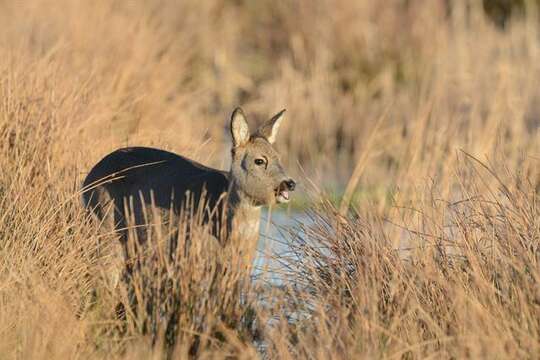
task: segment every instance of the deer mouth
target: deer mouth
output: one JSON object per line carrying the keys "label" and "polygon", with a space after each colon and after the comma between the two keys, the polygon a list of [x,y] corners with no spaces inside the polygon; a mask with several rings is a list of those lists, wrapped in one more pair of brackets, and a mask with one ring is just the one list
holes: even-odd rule
{"label": "deer mouth", "polygon": [[288,189],[282,184],[276,189],[275,190],[275,194],[277,203],[288,203],[290,199],[290,193]]}
{"label": "deer mouth", "polygon": [[285,203],[289,202],[290,198],[289,197],[289,191],[285,190],[281,191],[280,191],[277,197],[278,204],[279,203]]}

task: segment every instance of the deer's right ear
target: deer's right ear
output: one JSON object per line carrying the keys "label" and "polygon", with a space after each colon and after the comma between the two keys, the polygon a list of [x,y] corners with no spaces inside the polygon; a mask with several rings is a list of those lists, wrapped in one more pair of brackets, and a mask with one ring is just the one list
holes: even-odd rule
{"label": "deer's right ear", "polygon": [[249,141],[250,133],[247,121],[242,109],[238,107],[233,112],[231,118],[231,123],[230,125],[232,138],[234,147],[245,145]]}

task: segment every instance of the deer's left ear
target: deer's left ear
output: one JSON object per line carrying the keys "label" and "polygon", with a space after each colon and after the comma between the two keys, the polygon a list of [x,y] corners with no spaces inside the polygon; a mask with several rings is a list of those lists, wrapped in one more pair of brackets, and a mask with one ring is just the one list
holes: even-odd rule
{"label": "deer's left ear", "polygon": [[244,146],[249,141],[250,133],[246,118],[242,109],[238,107],[233,112],[231,118],[230,128],[233,142],[233,147]]}
{"label": "deer's left ear", "polygon": [[286,110],[284,109],[265,122],[257,131],[257,134],[265,138],[272,144],[275,142],[278,130],[283,119],[283,116]]}

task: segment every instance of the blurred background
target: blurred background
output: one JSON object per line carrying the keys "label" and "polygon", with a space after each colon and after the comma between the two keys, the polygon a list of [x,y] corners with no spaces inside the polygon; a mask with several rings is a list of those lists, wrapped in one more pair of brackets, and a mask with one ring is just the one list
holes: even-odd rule
{"label": "blurred background", "polygon": [[341,193],[354,173],[355,196],[379,201],[390,188],[408,187],[431,178],[445,178],[453,169],[458,149],[532,173],[529,156],[539,156],[540,93],[540,57],[538,1],[514,0],[387,0],[383,1],[351,0],[280,1],[204,0],[105,1],[37,0],[31,1],[0,1],[0,82],[0,97],[15,113],[20,106],[26,108],[25,127],[48,119],[53,153],[51,172],[60,171],[66,166],[76,166],[81,175],[102,156],[120,146],[133,145],[159,146],[224,169],[228,168],[228,120],[233,107],[243,106],[254,126],[283,108],[288,111],[276,144],[288,168],[296,176],[304,175],[319,187]]}

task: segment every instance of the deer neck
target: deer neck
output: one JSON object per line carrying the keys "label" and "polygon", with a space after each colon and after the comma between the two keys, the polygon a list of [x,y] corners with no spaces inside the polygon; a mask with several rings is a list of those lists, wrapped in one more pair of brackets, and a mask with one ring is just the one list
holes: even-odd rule
{"label": "deer neck", "polygon": [[259,228],[261,212],[261,206],[254,205],[248,196],[238,188],[234,181],[231,181],[229,192],[228,206],[227,211],[229,225],[231,230],[238,235],[248,239],[256,241],[259,236]]}

